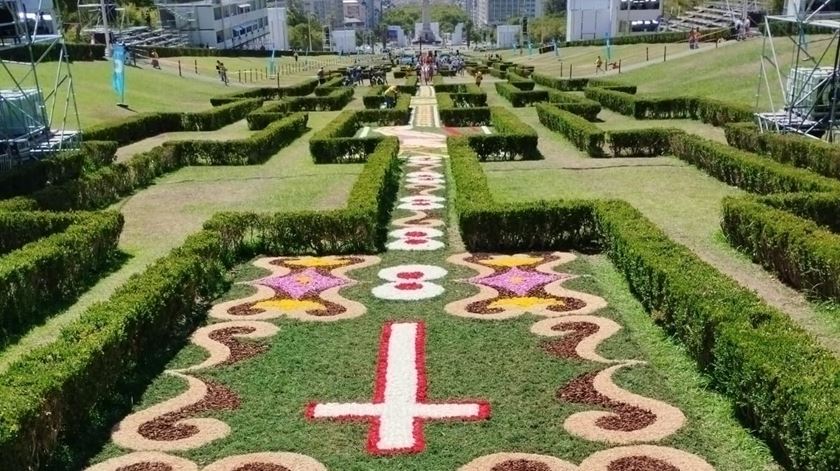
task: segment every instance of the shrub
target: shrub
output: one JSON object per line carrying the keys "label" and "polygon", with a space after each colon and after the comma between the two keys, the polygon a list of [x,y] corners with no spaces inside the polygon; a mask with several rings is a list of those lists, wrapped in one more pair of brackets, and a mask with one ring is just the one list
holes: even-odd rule
{"label": "shrub", "polygon": [[611,152],[614,157],[650,157],[666,155],[671,153],[671,148],[670,143],[672,136],[683,133],[683,131],[678,129],[660,128],[653,128],[649,129],[639,129],[615,131],[611,131],[607,133],[607,141]]}
{"label": "shrub", "polygon": [[787,192],[840,191],[840,182],[817,175],[807,171],[786,165],[718,143],[688,134],[677,134],[672,136],[671,145],[675,156],[692,164],[724,182],[751,192],[762,194]]}
{"label": "shrub", "polygon": [[346,209],[321,212],[305,211],[273,214],[235,213],[219,213],[205,224],[206,228],[220,233],[225,247],[232,251],[240,252],[246,256],[261,253],[301,254],[322,253],[341,254],[370,253],[383,250],[390,212],[396,196],[400,175],[398,155],[399,145],[397,138],[389,137],[380,140],[375,149],[371,152],[359,178],[351,189]]}
{"label": "shrub", "polygon": [[49,185],[61,184],[79,177],[85,171],[93,171],[112,162],[115,156],[117,148],[116,142],[88,141],[83,143],[80,150],[67,151],[51,157],[18,166],[0,174],[0,198],[5,198],[32,193]]}
{"label": "shrub", "polygon": [[596,87],[585,88],[585,97],[598,102],[606,108],[624,115],[635,116],[635,97],[629,94]]}
{"label": "shrub", "polygon": [[626,279],[632,292],[665,329],[679,339],[711,379],[711,384],[738,405],[740,415],[768,442],[774,444],[792,469],[833,470],[840,459],[840,423],[835,420],[840,411],[840,387],[835,380],[840,374],[840,361],[824,350],[784,314],[766,305],[754,294],[702,261],[687,248],[672,241],[655,225],[626,203],[619,201],[538,201],[533,203],[499,205],[494,203],[477,157],[463,138],[450,138],[448,142],[452,174],[458,190],[455,200],[463,240],[469,251],[519,251],[601,247]]}
{"label": "shrub", "polygon": [[[724,199],[723,208],[722,229],[730,243],[735,247],[751,256],[753,260],[776,272],[781,279],[792,286],[815,296],[836,300],[840,299],[840,236],[818,226],[815,222],[764,204],[757,198],[730,198]],[[838,203],[836,195],[833,202]]]}
{"label": "shrub", "polygon": [[381,126],[387,126],[406,125],[410,123],[411,113],[410,106],[411,96],[404,94],[400,94],[397,98],[396,103],[394,108],[386,109],[369,109],[356,111],[357,119],[357,124],[371,124]]}
{"label": "shrub", "polygon": [[183,245],[152,264],[141,274],[133,276],[106,301],[92,305],[76,320],[62,330],[57,340],[32,350],[2,373],[0,390],[0,469],[73,469],[79,466],[79,457],[57,452],[63,447],[72,446],[103,432],[102,427],[125,412],[137,397],[132,394],[137,384],[146,382],[157,373],[205,311],[207,303],[218,294],[225,283],[226,266],[230,261],[222,246],[219,236],[209,231],[202,231],[188,238]]}
{"label": "shrub", "polygon": [[602,156],[605,139],[605,133],[596,126],[583,118],[550,104],[541,103],[536,106],[540,122],[548,128],[562,134],[567,138],[579,149],[586,152],[591,156],[596,157]]}
{"label": "shrub", "polygon": [[357,138],[353,137],[361,125],[362,114],[349,110],[341,113],[332,121],[310,138],[310,152],[315,163],[343,163],[358,162],[366,160],[368,154],[372,153],[383,138],[377,137]]}
{"label": "shrub", "polygon": [[517,74],[510,70],[507,70],[507,78],[509,83],[520,90],[526,91],[530,91],[534,89],[535,85],[534,81],[530,79]]}
{"label": "shrub", "polygon": [[548,92],[544,90],[528,91],[523,91],[506,82],[496,82],[495,86],[498,93],[509,101],[515,107],[521,107],[536,103],[548,101]]}
{"label": "shrub", "polygon": [[465,127],[487,125],[490,121],[490,108],[486,107],[457,107],[450,93],[437,93],[438,112],[442,123],[446,126]]}
{"label": "shrub", "polygon": [[837,145],[814,139],[794,134],[762,133],[756,125],[751,123],[736,123],[725,126],[727,142],[733,147],[766,155],[779,162],[810,170],[825,176],[835,178],[840,178],[840,149]]}
{"label": "shrub", "polygon": [[752,119],[752,113],[749,108],[739,105],[735,105],[712,99],[686,96],[680,97],[654,97],[633,95],[616,90],[598,87],[590,87],[585,90],[586,97],[599,102],[605,107],[619,113],[639,119],[697,119],[713,125],[718,126],[731,122],[738,122]]}
{"label": "shrub", "polygon": [[536,131],[508,110],[502,107],[490,107],[490,122],[495,132],[489,135],[479,134],[467,137],[470,146],[482,161],[491,160],[514,160],[521,159],[530,160],[542,158],[537,148],[538,138]]}
{"label": "shrub", "polygon": [[[114,212],[83,214],[67,217],[40,213],[15,212],[0,213],[4,248],[14,248],[28,239],[33,241],[0,257],[0,282],[4,288],[0,293],[0,343],[5,344],[9,337],[24,331],[54,310],[57,304],[72,300],[95,280],[113,259],[123,223],[122,215]],[[36,236],[50,233],[54,234],[35,240]]]}
{"label": "shrub", "polygon": [[314,90],[315,96],[326,96],[334,92],[338,88],[342,88],[344,80],[344,75],[339,75],[329,79],[324,83],[317,86]]}
{"label": "shrub", "polygon": [[287,104],[287,110],[292,112],[305,111],[334,111],[343,109],[349,103],[354,99],[354,90],[350,87],[337,87],[329,95],[323,96],[297,96],[284,99]]}
{"label": "shrub", "polygon": [[568,93],[551,90],[548,90],[549,102],[553,104],[558,108],[572,113],[582,117],[590,121],[595,121],[601,110],[601,105],[596,101],[581,97]]}
{"label": "shrub", "polygon": [[530,77],[532,80],[541,85],[563,91],[583,91],[587,86],[590,80],[586,78],[570,79],[557,78],[537,73],[532,73]]}

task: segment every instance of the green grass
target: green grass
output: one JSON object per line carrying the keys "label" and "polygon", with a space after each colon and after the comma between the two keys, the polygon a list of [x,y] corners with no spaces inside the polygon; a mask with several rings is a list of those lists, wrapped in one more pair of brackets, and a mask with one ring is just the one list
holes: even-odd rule
{"label": "green grass", "polygon": [[[346,471],[402,470],[406,471],[453,470],[481,455],[507,450],[550,454],[576,463],[604,446],[573,437],[562,426],[566,416],[592,407],[556,401],[556,390],[582,373],[603,367],[589,362],[557,359],[540,349],[545,340],[528,332],[536,317],[527,315],[503,322],[468,320],[446,314],[444,304],[474,294],[475,288],[455,280],[475,275],[468,269],[443,263],[444,254],[387,252],[379,265],[352,272],[351,277],[361,282],[341,294],[366,305],[369,311],[360,318],[327,324],[279,320],[280,334],[265,341],[270,347],[266,353],[237,365],[211,369],[200,375],[231,387],[243,401],[238,410],[209,413],[231,425],[232,435],[182,455],[204,465],[229,455],[267,450],[293,451],[313,456],[331,469]],[[602,257],[584,257],[559,269],[584,276],[564,284],[571,289],[607,296],[610,306],[596,314],[615,320],[626,327],[598,349],[606,357],[650,360],[650,365],[635,367],[617,376],[617,383],[633,392],[666,401],[683,409],[688,419],[683,429],[660,443],[702,455],[720,471],[776,469],[768,450],[735,422],[730,404],[706,390],[706,385],[684,354],[657,330],[623,283],[619,274]],[[363,452],[368,425],[305,421],[304,406],[312,400],[369,401],[380,330],[386,320],[423,320],[427,328],[429,398],[440,400],[469,397],[489,399],[493,411],[491,420],[477,423],[431,423],[426,425],[427,451],[417,455],[377,458]],[[448,290],[441,298],[408,303],[386,302],[372,297],[369,290],[381,282],[375,274],[382,268],[403,263],[433,264],[446,267],[451,273],[441,284]],[[162,375],[146,392],[134,410],[140,410],[180,393],[185,386],[179,381]],[[205,357],[199,349],[189,345],[171,361],[169,368],[184,367]],[[99,461],[125,452],[109,443],[94,461]],[[251,279],[260,274],[244,265],[238,272],[239,279]],[[239,287],[231,298],[248,294]]]}
{"label": "green grass", "polygon": [[361,170],[361,165],[314,165],[308,149],[309,136],[334,118],[339,112],[310,113],[309,126],[313,130],[298,139],[262,165],[225,167],[221,166],[186,167],[159,178],[155,185],[142,190],[114,205],[124,215],[125,223],[119,248],[131,257],[121,268],[98,282],[73,305],[32,330],[15,344],[0,352],[0,370],[4,369],[14,360],[34,347],[52,341],[63,327],[75,319],[94,302],[104,300],[130,276],[143,270],[146,266],[178,245],[190,234],[200,229],[202,224],[214,214],[221,211],[260,211],[273,212],[308,209],[323,209],[343,207],[352,184]]}

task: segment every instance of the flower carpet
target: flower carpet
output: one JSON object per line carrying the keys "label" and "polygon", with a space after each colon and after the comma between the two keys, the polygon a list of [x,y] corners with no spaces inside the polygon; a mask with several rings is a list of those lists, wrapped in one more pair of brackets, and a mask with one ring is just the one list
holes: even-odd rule
{"label": "flower carpet", "polygon": [[656,330],[623,286],[617,286],[612,269],[597,258],[561,252],[515,254],[463,253],[449,211],[454,192],[448,177],[448,158],[442,134],[401,127],[380,129],[380,133],[400,136],[403,176],[385,252],[376,256],[260,257],[237,269],[234,288],[209,311],[207,320],[146,391],[133,410],[114,427],[109,441],[87,467],[92,471],[386,471],[677,471],[746,470],[770,456],[732,417],[729,406],[707,390],[682,353]]}

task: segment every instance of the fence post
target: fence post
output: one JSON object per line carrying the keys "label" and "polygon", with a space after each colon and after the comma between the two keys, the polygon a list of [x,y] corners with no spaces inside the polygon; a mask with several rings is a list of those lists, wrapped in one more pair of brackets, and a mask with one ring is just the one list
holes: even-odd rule
{"label": "fence post", "polygon": [[179,59],[178,61],[178,65],[179,77],[183,76],[182,75],[181,65],[181,61]]}
{"label": "fence post", "polygon": [[237,70],[238,78],[238,82],[241,83],[242,83],[242,78],[241,69],[239,70]]}
{"label": "fence post", "polygon": [[559,74],[562,78],[563,74],[563,70],[564,70],[563,64],[561,61],[560,68],[560,72]]}
{"label": "fence post", "polygon": [[573,73],[573,64],[570,64],[569,71],[569,77],[571,80]]}
{"label": "fence post", "polygon": [[646,47],[646,61],[647,61],[651,60],[649,58],[649,47]]}
{"label": "fence post", "polygon": [[621,69],[622,61],[623,60],[619,59],[618,66],[618,74],[621,74]]}
{"label": "fence post", "polygon": [[277,73],[276,76],[276,84],[279,91],[280,86],[279,73]]}
{"label": "fence post", "polygon": [[198,74],[197,59],[194,60],[195,69],[195,73]]}
{"label": "fence post", "polygon": [[667,61],[667,46],[664,46],[663,58],[663,62]]}

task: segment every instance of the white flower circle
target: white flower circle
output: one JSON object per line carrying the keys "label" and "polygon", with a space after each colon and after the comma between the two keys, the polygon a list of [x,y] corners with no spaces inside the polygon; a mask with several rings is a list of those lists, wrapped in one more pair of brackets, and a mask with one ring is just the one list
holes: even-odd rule
{"label": "white flower circle", "polygon": [[441,295],[445,291],[443,287],[434,283],[410,281],[408,282],[390,282],[376,287],[372,289],[372,294],[378,298],[388,300],[393,300],[412,301],[432,298]]}
{"label": "white flower circle", "polygon": [[397,208],[402,209],[418,211],[437,209],[440,209],[444,207],[441,203],[446,199],[438,196],[414,195],[416,196],[409,196],[400,198],[400,203]]}
{"label": "white flower circle", "polygon": [[443,236],[443,232],[437,229],[419,226],[412,227],[407,227],[391,231],[387,234],[393,238],[434,238]]}
{"label": "white flower circle", "polygon": [[417,171],[413,172],[406,173],[406,177],[410,179],[433,180],[443,179],[444,175],[440,173],[431,171]]}
{"label": "white flower circle", "polygon": [[400,265],[383,269],[379,271],[378,276],[385,280],[393,282],[416,281],[426,281],[438,279],[445,277],[448,272],[443,268],[431,265],[409,264],[405,265]]}

